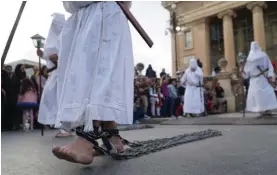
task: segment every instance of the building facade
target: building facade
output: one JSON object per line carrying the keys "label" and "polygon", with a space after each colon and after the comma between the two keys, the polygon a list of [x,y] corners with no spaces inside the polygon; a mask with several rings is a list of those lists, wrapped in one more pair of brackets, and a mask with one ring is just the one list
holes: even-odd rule
{"label": "building facade", "polygon": [[172,40],[172,74],[175,75],[177,71],[185,69],[188,65],[190,59],[195,58],[200,59],[203,63],[203,70],[205,75],[210,75],[214,67],[217,66],[217,61],[222,58],[226,58],[228,62],[227,70],[230,71],[237,67],[237,55],[241,52],[247,54],[250,48],[250,43],[253,41],[257,41],[262,49],[267,52],[271,59],[277,59],[277,2],[271,1],[266,2],[264,1],[255,2],[251,1],[219,1],[215,2],[203,1],[164,1],[162,3],[163,7],[170,11],[172,16],[174,10],[176,29],[171,30]]}

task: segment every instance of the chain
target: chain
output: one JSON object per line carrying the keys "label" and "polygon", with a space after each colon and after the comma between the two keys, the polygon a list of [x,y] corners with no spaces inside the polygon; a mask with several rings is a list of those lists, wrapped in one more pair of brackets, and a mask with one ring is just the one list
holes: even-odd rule
{"label": "chain", "polygon": [[209,129],[203,131],[191,133],[192,134],[184,134],[168,138],[156,139],[149,140],[145,141],[136,141],[129,144],[130,148],[126,149],[123,153],[117,154],[113,154],[111,155],[114,159],[119,160],[131,159],[137,157],[138,157],[152,153],[154,153],[162,150],[176,146],[190,142],[197,141],[213,137],[220,136],[223,134],[221,132],[216,130]]}

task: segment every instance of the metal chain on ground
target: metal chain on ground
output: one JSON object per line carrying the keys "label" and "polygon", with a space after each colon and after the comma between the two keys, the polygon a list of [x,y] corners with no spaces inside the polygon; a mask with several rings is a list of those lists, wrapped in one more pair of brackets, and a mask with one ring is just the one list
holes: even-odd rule
{"label": "metal chain on ground", "polygon": [[162,150],[190,142],[197,141],[213,137],[220,136],[223,134],[221,132],[216,130],[209,129],[203,131],[191,133],[192,134],[185,134],[172,137],[169,138],[155,139],[144,141],[136,141],[129,144],[130,148],[126,149],[123,153],[117,154],[113,154],[111,155],[114,159],[118,160],[122,160],[135,158],[144,155],[157,152]]}

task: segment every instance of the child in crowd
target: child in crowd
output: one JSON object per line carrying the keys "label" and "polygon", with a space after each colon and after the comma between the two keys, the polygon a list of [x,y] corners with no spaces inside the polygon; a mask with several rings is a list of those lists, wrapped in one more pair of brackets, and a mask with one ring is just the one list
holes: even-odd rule
{"label": "child in crowd", "polygon": [[[31,130],[33,130],[34,126],[34,119],[33,108],[37,107],[38,106],[37,102],[38,98],[37,97],[37,93],[33,84],[30,79],[26,78],[22,81],[20,89],[20,93],[18,97],[18,106],[22,108],[23,108],[23,128],[24,130],[28,130],[30,126],[30,129]],[[29,124],[29,119],[30,121],[30,125]],[[30,119],[29,117],[30,115]]]}

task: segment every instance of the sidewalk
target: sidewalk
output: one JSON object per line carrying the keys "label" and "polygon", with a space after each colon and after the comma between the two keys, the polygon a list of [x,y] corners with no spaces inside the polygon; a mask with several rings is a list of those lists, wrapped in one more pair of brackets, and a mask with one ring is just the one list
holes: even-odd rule
{"label": "sidewalk", "polygon": [[170,120],[168,119],[170,118],[156,118],[147,120],[143,120],[142,123],[149,124],[173,125],[277,125],[277,116],[276,114],[262,118],[257,118],[258,114],[254,113],[246,113],[244,119],[242,113],[225,113],[227,114],[211,115],[204,117],[190,118],[186,118]]}

